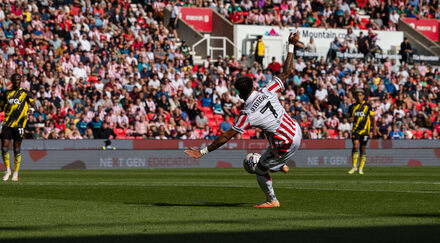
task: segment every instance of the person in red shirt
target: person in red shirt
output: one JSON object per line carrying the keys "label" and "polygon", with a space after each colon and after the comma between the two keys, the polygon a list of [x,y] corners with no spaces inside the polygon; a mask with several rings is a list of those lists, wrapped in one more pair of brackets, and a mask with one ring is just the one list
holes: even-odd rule
{"label": "person in red shirt", "polygon": [[244,22],[244,20],[243,13],[240,11],[236,11],[234,8],[229,17],[229,19],[235,24],[240,24]]}
{"label": "person in red shirt", "polygon": [[269,69],[273,72],[271,73],[278,74],[280,72],[281,68],[281,67],[280,63],[276,62],[276,58],[274,57],[273,56],[272,61],[268,66],[268,70]]}

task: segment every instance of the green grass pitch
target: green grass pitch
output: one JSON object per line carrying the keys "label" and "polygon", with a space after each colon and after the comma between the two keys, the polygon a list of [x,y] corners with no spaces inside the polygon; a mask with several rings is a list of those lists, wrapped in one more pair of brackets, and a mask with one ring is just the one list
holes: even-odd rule
{"label": "green grass pitch", "polygon": [[53,242],[207,242],[423,242],[438,242],[440,238],[440,167],[389,167],[385,168],[366,168],[365,175],[347,175],[348,168],[292,168],[288,174],[276,173],[271,175],[281,208],[252,208],[253,204],[264,200],[264,195],[259,189],[254,175],[249,175],[242,169],[212,169],[83,171],[21,171],[19,182],[0,182],[0,241]]}

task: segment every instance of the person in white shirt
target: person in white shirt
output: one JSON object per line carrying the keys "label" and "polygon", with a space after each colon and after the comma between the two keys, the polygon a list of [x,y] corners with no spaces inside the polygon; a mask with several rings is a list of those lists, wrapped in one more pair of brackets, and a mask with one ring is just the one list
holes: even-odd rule
{"label": "person in white shirt", "polygon": [[327,89],[324,88],[324,84],[321,83],[319,89],[315,91],[315,96],[316,98],[315,103],[317,107],[320,107],[321,104],[327,101],[328,93]]}
{"label": "person in white shirt", "polygon": [[315,53],[317,52],[317,48],[314,42],[313,36],[312,38],[311,36],[308,45],[307,43],[306,50],[311,53]]}
{"label": "person in white shirt", "polygon": [[302,58],[298,58],[297,61],[297,63],[295,65],[295,70],[299,72],[302,72],[306,66],[307,65],[303,62]]}
{"label": "person in white shirt", "polygon": [[84,34],[79,42],[81,47],[80,46],[81,50],[88,52],[91,50],[91,43],[87,40],[87,36],[88,35]]}
{"label": "person in white shirt", "polygon": [[348,121],[347,118],[344,117],[341,123],[339,124],[338,129],[338,130],[343,132],[347,131],[350,132],[351,130],[351,125]]}
{"label": "person in white shirt", "polygon": [[78,67],[75,67],[73,70],[73,74],[77,79],[82,78],[84,79],[82,80],[87,80],[87,72],[83,64],[83,63],[80,62]]}
{"label": "person in white shirt", "polygon": [[392,23],[397,25],[399,23],[399,19],[400,17],[395,8],[392,13],[389,15],[389,19]]}
{"label": "person in white shirt", "polygon": [[160,89],[158,88],[162,85],[161,84],[157,76],[157,74],[154,74],[152,79],[148,82],[148,86],[149,86],[154,89]]}

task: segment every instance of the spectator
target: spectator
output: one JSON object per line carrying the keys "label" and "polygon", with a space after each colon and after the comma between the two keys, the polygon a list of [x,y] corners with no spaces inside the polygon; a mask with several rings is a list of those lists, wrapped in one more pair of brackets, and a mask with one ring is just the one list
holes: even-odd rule
{"label": "spectator", "polygon": [[[166,7],[173,11],[177,21],[180,6],[171,2],[166,4],[162,1],[142,5],[113,3],[92,8],[87,1],[79,8],[63,11],[70,4],[51,1],[29,11],[24,2],[20,0],[13,3],[5,2],[0,11],[0,40],[3,44],[0,50],[0,74],[7,83],[13,72],[22,72],[26,79],[22,87],[33,92],[38,108],[32,115],[25,130],[25,137],[38,139],[89,138],[90,128],[95,139],[102,129],[102,122],[106,122],[109,129],[120,128],[131,136],[144,136],[148,138],[203,138],[209,134],[209,129],[199,134],[196,120],[201,108],[234,117],[243,103],[231,85],[239,75],[248,75],[254,78],[256,86],[263,87],[270,81],[280,68],[277,64],[262,65],[265,50],[261,48],[262,60],[253,64],[245,54],[238,61],[233,57],[220,57],[214,62],[207,60],[201,65],[194,64],[188,44],[164,26],[162,10]],[[359,52],[371,59],[369,63],[362,60],[333,56],[330,63],[317,58],[297,59],[294,70],[285,85],[286,89],[280,92],[280,99],[293,118],[300,120],[304,128],[305,137],[327,138],[333,130],[339,129],[338,134],[331,134],[339,138],[350,138],[350,132],[344,128],[344,119],[348,106],[354,101],[351,91],[362,87],[376,111],[376,120],[384,119],[383,132],[377,138],[389,138],[394,127],[401,131],[407,139],[439,138],[437,117],[440,102],[438,92],[440,71],[422,62],[409,66],[413,52],[407,40],[402,43],[404,64],[389,58],[381,65],[374,61],[376,51],[380,51],[373,30],[357,38],[352,29],[374,29],[382,21],[381,29],[392,30],[400,17],[411,17],[436,18],[439,11],[437,6],[414,4],[398,5],[379,2],[362,7],[371,20],[361,22],[358,11],[350,7],[350,2],[329,3],[324,6],[320,1],[292,4],[288,1],[277,1],[271,2],[246,0],[229,4],[219,1],[209,3],[205,1],[193,2],[193,6],[208,6],[229,17],[234,10],[242,15],[244,24],[326,27],[338,26],[347,29],[346,37],[334,43],[340,52]],[[316,41],[311,38],[305,50],[314,51]],[[312,128],[314,121],[323,119],[323,125]],[[82,19],[89,20],[88,24],[81,24]],[[216,123],[212,132],[219,130]],[[341,123],[335,128],[336,119]],[[262,137],[261,133],[251,138]]]}
{"label": "spectator", "polygon": [[262,40],[262,36],[260,35],[258,36],[257,37],[257,42],[255,50],[255,60],[260,66],[261,68],[263,65],[263,61],[265,50],[265,45]]}
{"label": "spectator", "polygon": [[196,122],[196,126],[200,129],[202,129],[205,125],[206,124],[208,123],[208,119],[205,115],[205,112],[201,111],[199,115],[197,116],[195,120]]}
{"label": "spectator", "polygon": [[229,130],[232,126],[229,120],[229,116],[228,115],[224,115],[223,117],[223,121],[220,123],[219,128],[219,133],[223,133]]}
{"label": "spectator", "polygon": [[87,130],[86,131],[83,137],[83,139],[94,139],[93,130],[89,127],[85,129]]}
{"label": "spectator", "polygon": [[216,100],[216,102],[213,107],[213,111],[215,115],[216,114],[223,115],[224,114],[223,107],[221,103],[221,101],[218,97]]}
{"label": "spectator", "polygon": [[407,37],[404,37],[404,41],[401,43],[400,50],[400,55],[402,55],[402,61],[406,63],[408,62],[412,62],[412,57],[413,51],[411,45],[408,40]]}
{"label": "spectator", "polygon": [[323,127],[325,125],[324,122],[325,122],[322,116],[322,114],[323,113],[319,112],[317,113],[317,117],[313,118],[313,126],[315,129],[319,129]]}
{"label": "spectator", "polygon": [[100,139],[112,139],[116,138],[116,136],[113,130],[109,128],[109,124],[108,123],[104,121],[102,124],[102,126],[96,133],[96,134],[95,138]]}
{"label": "spectator", "polygon": [[274,58],[273,56],[272,61],[268,66],[268,67],[271,71],[273,73],[276,75],[279,74],[280,70],[281,70],[281,66],[280,63],[277,62],[275,56]]}
{"label": "spectator", "polygon": [[205,135],[204,138],[205,139],[215,139],[218,137],[214,134],[213,129],[209,129],[209,134]]}

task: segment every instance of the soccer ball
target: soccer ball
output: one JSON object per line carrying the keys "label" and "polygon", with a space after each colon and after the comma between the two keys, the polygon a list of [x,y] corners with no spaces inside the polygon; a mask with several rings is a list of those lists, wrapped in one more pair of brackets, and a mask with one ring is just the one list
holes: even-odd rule
{"label": "soccer ball", "polygon": [[246,157],[243,162],[243,166],[246,171],[251,174],[256,174],[255,169],[261,157],[262,156],[258,153],[248,153]]}

